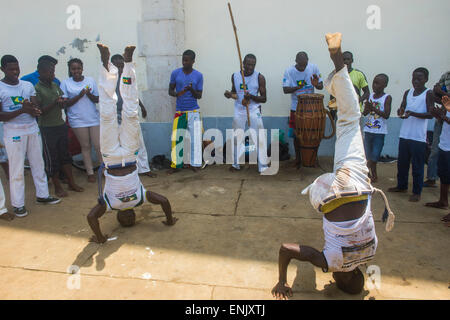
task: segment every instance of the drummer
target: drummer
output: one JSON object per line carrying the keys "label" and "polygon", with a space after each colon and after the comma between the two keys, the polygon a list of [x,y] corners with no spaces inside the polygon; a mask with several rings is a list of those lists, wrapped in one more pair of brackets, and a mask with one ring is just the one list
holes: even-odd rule
{"label": "drummer", "polygon": [[296,156],[295,165],[298,169],[301,163],[300,154],[300,144],[298,139],[295,134],[295,115],[298,101],[297,97],[302,94],[313,94],[315,89],[319,90],[323,90],[323,83],[319,69],[315,64],[309,62],[307,53],[303,52],[299,52],[296,57],[296,64],[286,69],[283,79],[283,92],[286,94],[291,94],[291,108],[289,120],[289,137],[293,138]]}

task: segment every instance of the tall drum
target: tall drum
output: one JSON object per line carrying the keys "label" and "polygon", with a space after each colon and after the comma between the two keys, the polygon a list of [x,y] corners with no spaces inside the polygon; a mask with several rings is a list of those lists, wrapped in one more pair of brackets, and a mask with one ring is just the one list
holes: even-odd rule
{"label": "tall drum", "polygon": [[[296,135],[300,143],[300,148],[302,165],[306,167],[314,167],[317,159],[317,152],[322,139],[330,139],[335,133],[335,124],[329,111],[323,105],[324,95],[320,94],[303,94],[298,96],[298,101],[296,113]],[[326,117],[328,114],[333,130],[330,136],[325,136]]]}

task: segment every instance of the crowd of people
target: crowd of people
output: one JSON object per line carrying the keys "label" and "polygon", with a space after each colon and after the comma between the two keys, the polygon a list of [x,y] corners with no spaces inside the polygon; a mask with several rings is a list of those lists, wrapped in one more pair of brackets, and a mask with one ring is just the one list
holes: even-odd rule
{"label": "crowd of people", "polygon": [[[102,163],[100,143],[100,115],[96,105],[99,103],[99,95],[96,81],[91,77],[83,76],[83,62],[76,57],[68,62],[68,78],[61,81],[55,77],[55,69],[58,62],[55,58],[45,55],[39,58],[36,71],[19,78],[20,70],[19,62],[13,55],[4,55],[1,60],[1,69],[5,76],[0,82],[0,119],[3,123],[3,145],[0,152],[0,160],[10,186],[12,214],[6,209],[4,191],[0,189],[0,219],[11,220],[15,217],[24,217],[29,214],[25,206],[25,187],[24,170],[26,158],[28,160],[36,190],[37,203],[56,204],[69,195],[62,184],[66,183],[70,191],[81,192],[85,191],[75,181],[72,171],[72,153],[69,147],[69,130],[73,133],[75,142],[79,144],[89,184],[97,182],[94,172],[95,165],[92,156],[92,147],[95,151],[97,162]],[[142,135],[138,160],[139,173],[154,178],[155,174],[151,172]],[[119,99],[117,103],[117,122],[121,123],[122,100],[118,91]],[[123,69],[123,56],[115,55],[111,61]],[[49,194],[49,180],[53,183],[55,196]],[[145,108],[141,103],[142,117],[147,117]]]}

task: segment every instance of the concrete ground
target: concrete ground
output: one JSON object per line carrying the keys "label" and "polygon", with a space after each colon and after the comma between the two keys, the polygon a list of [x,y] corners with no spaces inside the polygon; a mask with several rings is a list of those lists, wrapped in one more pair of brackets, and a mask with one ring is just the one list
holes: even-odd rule
{"label": "concrete ground", "polygon": [[[291,160],[283,163],[277,176],[258,176],[255,164],[236,173],[228,172],[228,165],[208,167],[197,173],[187,170],[168,176],[160,170],[157,178],[142,177],[144,187],[168,197],[179,223],[172,227],[163,226],[164,214],[159,206],[145,205],[137,210],[137,225],[126,229],[119,226],[115,214],[106,214],[100,221],[103,232],[116,239],[101,245],[87,242],[91,234],[86,219],[89,210],[96,204],[97,184],[87,184],[84,174],[74,168],[76,179],[86,190],[80,194],[72,192],[59,205],[45,206],[35,204],[31,172],[26,172],[26,205],[30,214],[25,218],[16,218],[12,222],[0,221],[0,299],[273,299],[270,292],[278,277],[277,263],[279,246],[283,242],[297,242],[321,249],[323,245],[322,217],[313,211],[308,199],[299,192],[325,170],[331,172],[332,160],[320,158],[321,168],[293,169]],[[381,273],[378,288],[367,281],[363,293],[353,296],[340,292],[330,274],[303,262],[292,262],[288,271],[288,283],[293,286],[295,299],[449,299],[450,230],[439,221],[448,211],[423,207],[425,202],[437,200],[439,189],[424,189],[421,203],[407,202],[409,194],[387,194],[396,217],[396,225],[391,233],[386,233],[380,219],[384,208],[380,195],[374,196],[373,209],[379,241],[376,257],[368,264],[379,268]],[[380,181],[376,186],[385,190],[395,184],[396,164],[379,165]],[[9,202],[9,190],[3,171],[0,175]],[[70,274],[79,269],[79,274]]]}

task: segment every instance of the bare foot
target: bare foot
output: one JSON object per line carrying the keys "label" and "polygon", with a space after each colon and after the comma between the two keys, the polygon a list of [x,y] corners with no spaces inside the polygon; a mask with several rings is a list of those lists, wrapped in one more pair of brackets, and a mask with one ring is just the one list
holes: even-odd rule
{"label": "bare foot", "polygon": [[410,196],[409,201],[410,202],[419,202],[420,200],[420,195],[414,194]]}
{"label": "bare foot", "polygon": [[448,203],[446,204],[447,203],[443,203],[439,201],[438,202],[428,203],[425,204],[425,206],[434,208],[443,209],[447,209],[448,207]]}
{"label": "bare foot", "polygon": [[144,173],[138,174],[142,176],[147,176],[152,178],[156,178],[157,176],[158,175],[150,171]]}
{"label": "bare foot", "polygon": [[167,171],[167,175],[171,175],[175,173],[180,171],[180,169],[178,168],[171,168]]}
{"label": "bare foot", "polygon": [[108,47],[107,46],[100,43],[98,43],[97,46],[100,52],[101,56],[101,60],[103,64],[104,67],[109,71],[108,65],[110,56],[110,52]]}
{"label": "bare foot", "polygon": [[0,219],[7,221],[11,221],[13,220],[15,216],[12,214],[8,212],[5,213],[0,215]]}
{"label": "bare foot", "polygon": [[124,62],[132,62],[132,59],[133,53],[136,48],[136,46],[127,46],[124,51],[123,55],[124,59]]}
{"label": "bare foot", "polygon": [[94,183],[96,182],[95,175],[91,174],[93,175],[88,175],[87,180],[89,181],[87,182]]}
{"label": "bare foot", "polygon": [[441,221],[446,222],[450,222],[450,214],[447,215],[442,218],[441,217]]}
{"label": "bare foot", "polygon": [[342,34],[341,33],[337,33],[331,34],[329,33],[325,35],[328,46],[328,48],[331,54],[335,54],[341,51]]}
{"label": "bare foot", "polygon": [[56,196],[60,198],[65,197],[69,196],[68,195],[68,193],[62,188],[55,188],[55,192]]}
{"label": "bare foot", "polygon": [[443,96],[442,99],[442,103],[448,112],[450,112],[450,98],[447,96]]}
{"label": "bare foot", "polygon": [[68,186],[69,190],[77,192],[83,192],[84,190],[83,188],[75,184],[72,184]]}

